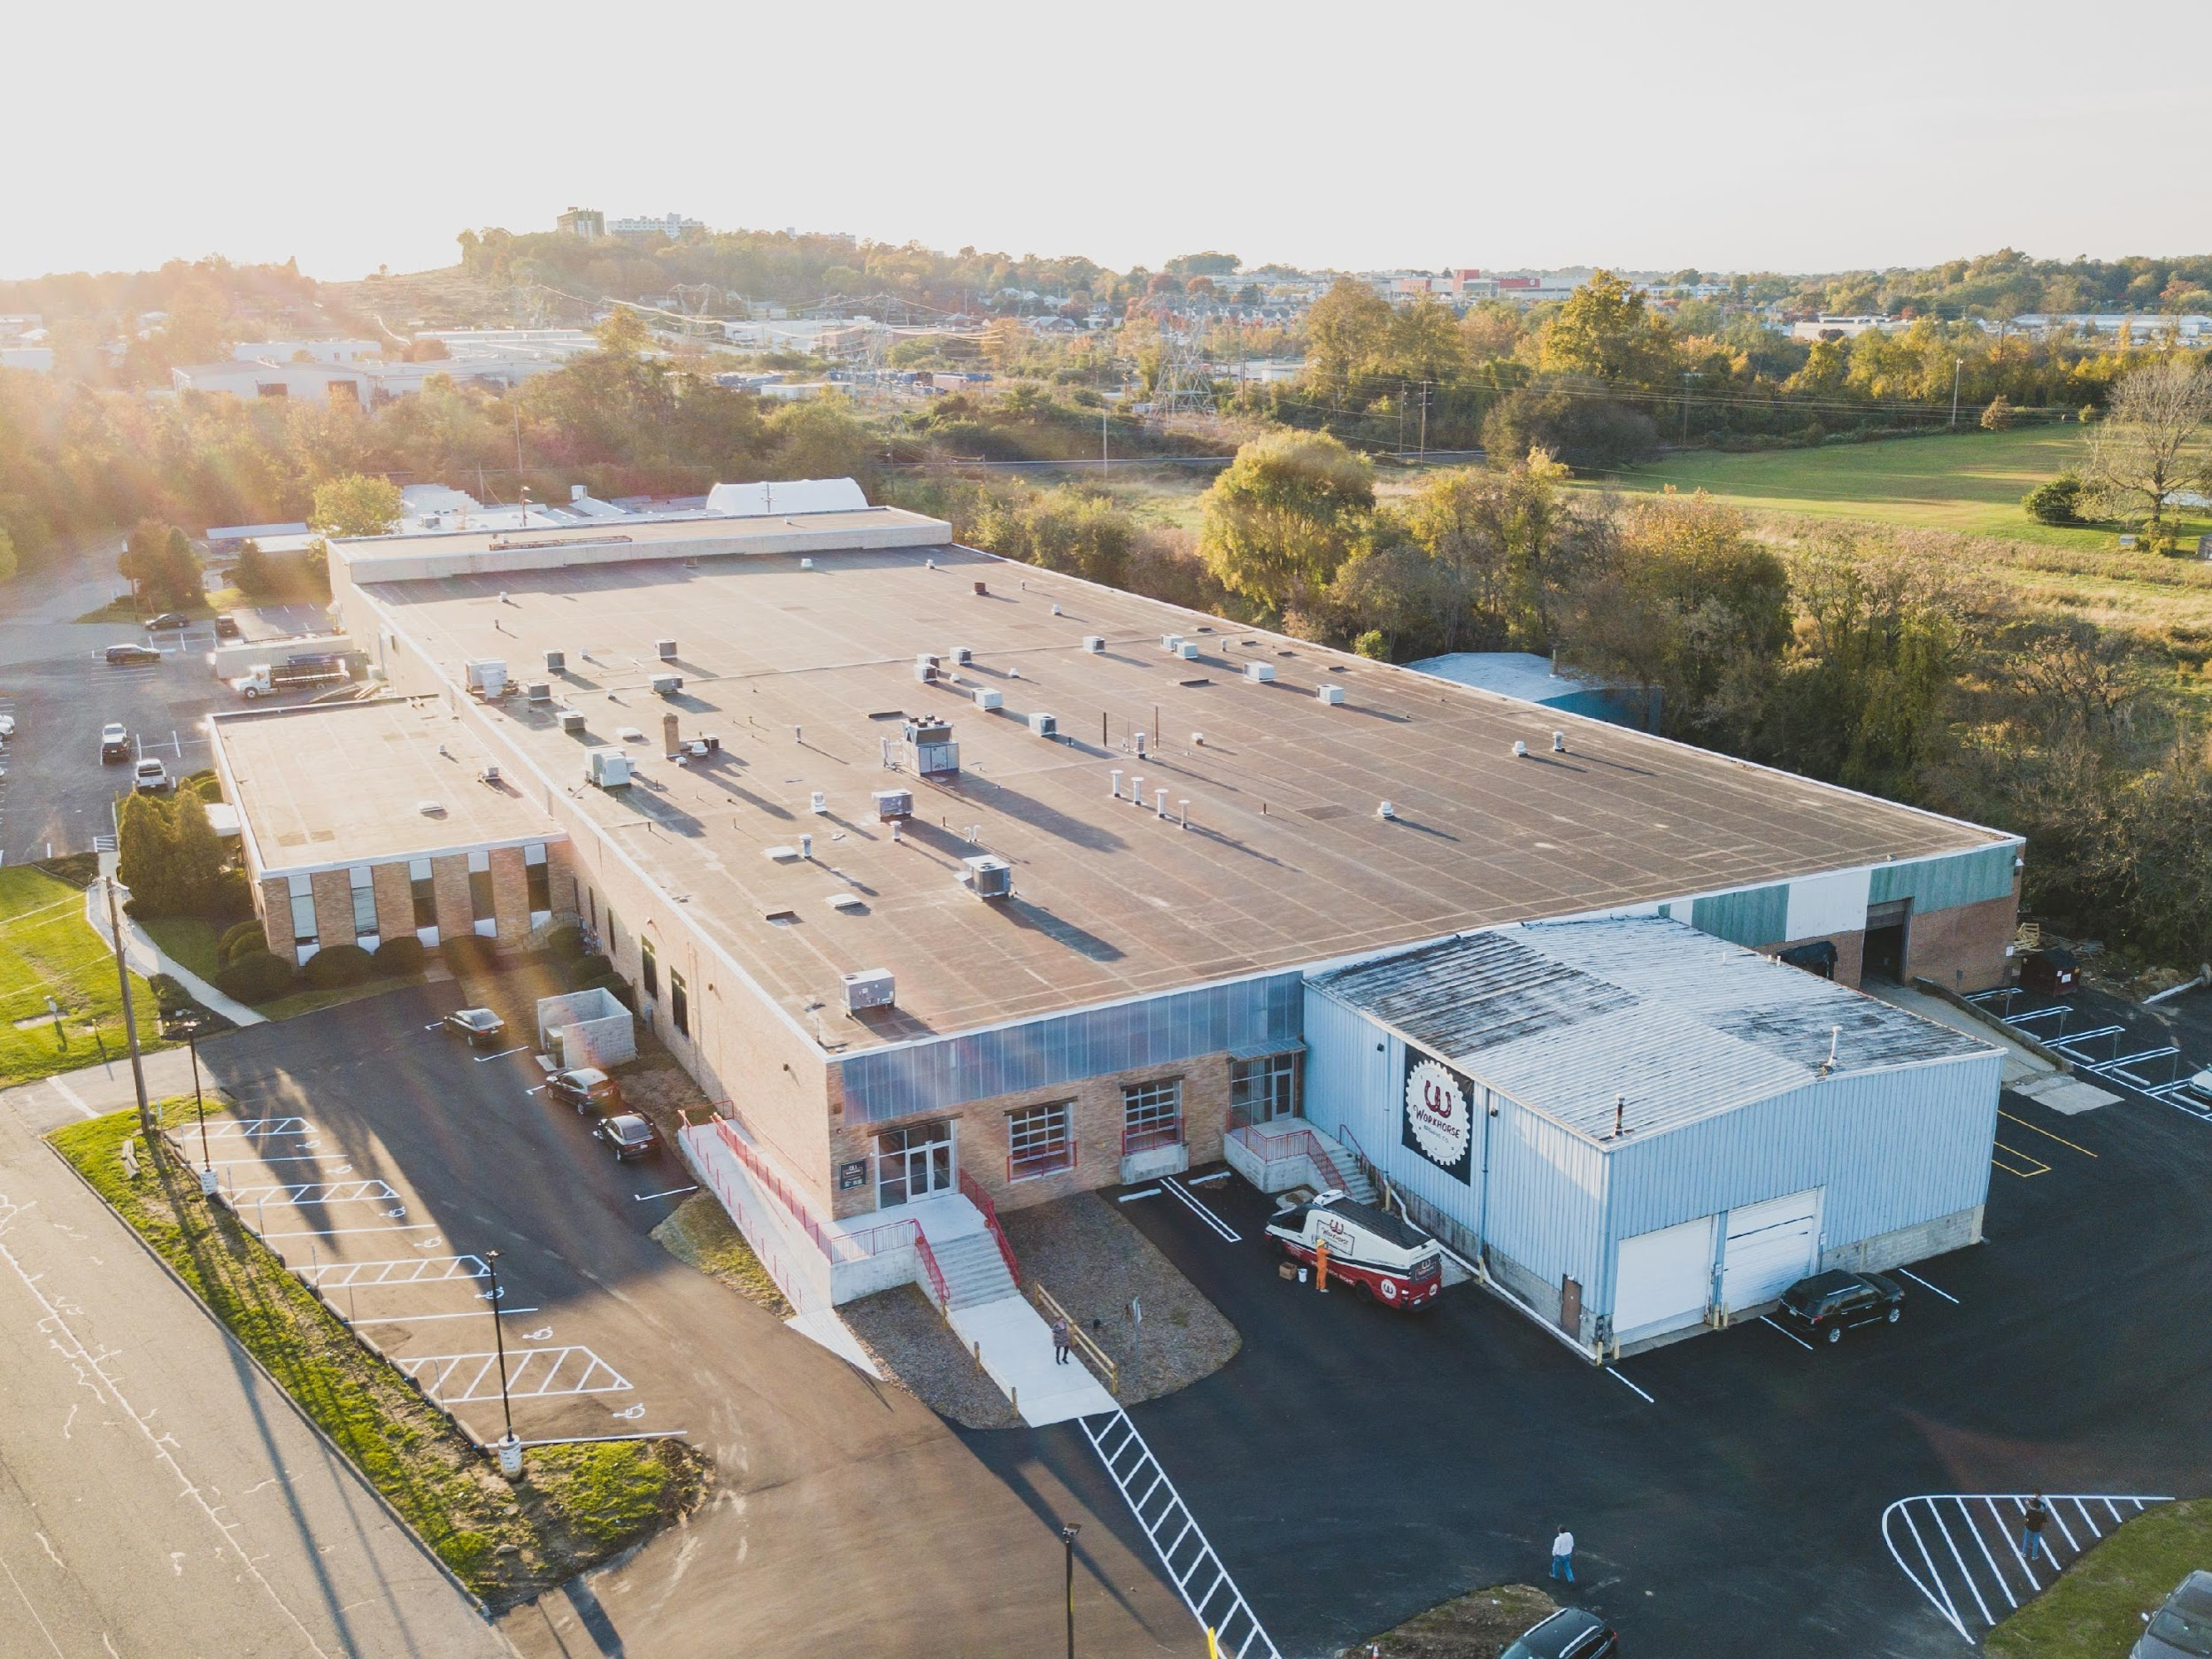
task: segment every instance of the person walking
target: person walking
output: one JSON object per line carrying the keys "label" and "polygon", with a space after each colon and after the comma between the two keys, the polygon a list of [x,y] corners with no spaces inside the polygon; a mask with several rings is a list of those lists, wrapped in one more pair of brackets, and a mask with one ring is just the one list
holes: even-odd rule
{"label": "person walking", "polygon": [[2025,1559],[2031,1562],[2044,1556],[2042,1536],[2049,1514],[2041,1493],[2038,1493],[2032,1495],[2023,1512],[2022,1547]]}
{"label": "person walking", "polygon": [[1576,1582],[1572,1562],[1575,1542],[1573,1533],[1561,1523],[1552,1545],[1550,1576],[1553,1580],[1563,1578],[1568,1585]]}
{"label": "person walking", "polygon": [[1071,1338],[1070,1328],[1065,1317],[1057,1316],[1051,1322],[1050,1328],[1054,1347],[1054,1362],[1056,1365],[1067,1363],[1070,1350]]}

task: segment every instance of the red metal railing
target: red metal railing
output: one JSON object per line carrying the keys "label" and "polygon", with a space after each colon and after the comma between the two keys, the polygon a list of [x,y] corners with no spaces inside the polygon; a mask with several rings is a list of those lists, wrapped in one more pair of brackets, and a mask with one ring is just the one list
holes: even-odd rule
{"label": "red metal railing", "polygon": [[1121,1139],[1121,1152],[1124,1156],[1165,1146],[1181,1145],[1183,1140],[1183,1123],[1180,1115],[1169,1122],[1136,1130],[1124,1129]]}
{"label": "red metal railing", "polygon": [[1017,1286],[1021,1284],[1021,1273],[1015,1255],[998,1218],[992,1200],[963,1169],[959,1176],[960,1190],[983,1214],[989,1230],[997,1244],[1007,1270]]}
{"label": "red metal railing", "polygon": [[1345,1190],[1348,1184],[1341,1169],[1309,1128],[1277,1131],[1271,1126],[1254,1125],[1246,1108],[1232,1107],[1229,1115],[1227,1134],[1267,1162],[1299,1155],[1309,1157],[1324,1188]]}
{"label": "red metal railing", "polygon": [[1079,1165],[1079,1147],[1072,1137],[1066,1147],[1066,1162],[1045,1165],[1044,1160],[1057,1154],[1058,1149],[1033,1155],[1028,1161],[1039,1167],[1021,1169],[1017,1173],[1015,1156],[1010,1152],[1006,1158],[1008,1182],[1075,1170]]}

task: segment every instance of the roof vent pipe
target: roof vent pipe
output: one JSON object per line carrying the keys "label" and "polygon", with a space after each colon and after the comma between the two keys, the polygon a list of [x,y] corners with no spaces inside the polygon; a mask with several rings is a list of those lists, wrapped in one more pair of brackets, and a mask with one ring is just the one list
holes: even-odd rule
{"label": "roof vent pipe", "polygon": [[1145,758],[1146,754],[1146,734],[1141,730],[1134,732],[1134,751],[1137,758]]}
{"label": "roof vent pipe", "polygon": [[798,837],[800,858],[805,860],[812,860],[813,854],[813,838],[811,833],[801,833]]}
{"label": "roof vent pipe", "polygon": [[1526,758],[1529,752],[1526,741],[1517,740],[1513,745],[1512,752],[1515,758]]}
{"label": "roof vent pipe", "polygon": [[1553,752],[1557,753],[1564,753],[1567,750],[1566,735],[1563,730],[1555,730],[1553,735]]}
{"label": "roof vent pipe", "polygon": [[1820,1068],[1819,1075],[1824,1078],[1833,1070],[1837,1063],[1840,1030],[1840,1026],[1832,1026],[1830,1048],[1826,1058]]}
{"label": "roof vent pipe", "polygon": [[1156,816],[1163,820],[1167,817],[1166,810],[1168,792],[1165,788],[1155,790]]}
{"label": "roof vent pipe", "polygon": [[1114,769],[1111,772],[1112,786],[1112,793],[1115,799],[1120,799],[1123,773],[1121,769]]}
{"label": "roof vent pipe", "polygon": [[1130,800],[1141,807],[1144,802],[1143,778],[1141,775],[1132,775],[1130,781]]}
{"label": "roof vent pipe", "polygon": [[1615,1123],[1612,1138],[1618,1139],[1624,1132],[1624,1122],[1625,1093],[1616,1093],[1615,1105]]}
{"label": "roof vent pipe", "polygon": [[1377,810],[1377,817],[1385,821],[1394,821],[1397,815],[1393,803],[1387,799],[1379,803]]}

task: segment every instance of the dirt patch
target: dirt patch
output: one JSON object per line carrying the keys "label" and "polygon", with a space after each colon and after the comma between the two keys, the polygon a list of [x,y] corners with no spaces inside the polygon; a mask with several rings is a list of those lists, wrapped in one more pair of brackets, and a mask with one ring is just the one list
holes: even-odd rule
{"label": "dirt patch", "polygon": [[714,1195],[702,1192],[686,1200],[649,1235],[681,1261],[727,1285],[783,1319],[795,1311]]}
{"label": "dirt patch", "polygon": [[966,1428],[983,1429],[1019,1426],[1019,1421],[1005,1394],[963,1347],[947,1323],[917,1285],[907,1285],[841,1305],[837,1311],[882,1371],[936,1412]]}
{"label": "dirt patch", "polygon": [[[1051,1292],[1121,1368],[1119,1398],[1125,1405],[1175,1392],[1221,1369],[1237,1351],[1242,1342],[1234,1326],[1126,1219],[1116,1205],[1091,1192],[1003,1215],[1002,1223],[1019,1262],[1025,1287],[1033,1282]],[[1129,1310],[1133,1299],[1142,1304],[1141,1342]]]}
{"label": "dirt patch", "polygon": [[1506,1646],[1557,1609],[1548,1593],[1529,1585],[1511,1584],[1475,1591],[1431,1609],[1389,1632],[1340,1651],[1345,1656],[1368,1655],[1371,1643],[1384,1659],[1496,1659]]}

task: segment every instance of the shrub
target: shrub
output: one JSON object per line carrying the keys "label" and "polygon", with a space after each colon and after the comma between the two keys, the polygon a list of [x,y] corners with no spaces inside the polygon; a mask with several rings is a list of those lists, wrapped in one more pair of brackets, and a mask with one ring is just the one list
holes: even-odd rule
{"label": "shrub", "polygon": [[1368,629],[1360,634],[1354,642],[1353,649],[1357,655],[1378,660],[1389,660],[1389,642],[1380,629]]}
{"label": "shrub", "polygon": [[497,953],[493,941],[471,932],[445,939],[441,945],[441,953],[447,967],[458,976],[490,974],[497,968]]}
{"label": "shrub", "polygon": [[2023,498],[2023,505],[2030,515],[2040,522],[2051,525],[2076,525],[2083,522],[2079,511],[2084,485],[2077,475],[2063,473],[2037,487]]}
{"label": "shrub", "polygon": [[411,975],[421,972],[428,953],[419,938],[406,934],[383,940],[374,952],[373,960],[375,972],[384,975]]}
{"label": "shrub", "polygon": [[2015,407],[2002,393],[1994,397],[1982,413],[1979,423],[1983,430],[2000,431],[2008,429],[2017,423],[2017,413]]}
{"label": "shrub", "polygon": [[582,989],[613,974],[613,963],[605,954],[593,953],[581,957],[566,967],[565,977],[572,989]]}
{"label": "shrub", "polygon": [[1576,468],[1610,467],[1648,458],[1657,451],[1658,433],[1651,417],[1631,405],[1611,397],[1603,383],[1569,375],[1514,390],[1494,406],[1484,422],[1483,443],[1491,456],[1517,459],[1538,446]]}
{"label": "shrub", "polygon": [[543,948],[556,962],[572,964],[585,957],[586,948],[582,930],[580,925],[573,922],[562,922],[553,925],[545,931],[541,943]]}
{"label": "shrub", "polygon": [[268,946],[262,923],[257,919],[239,922],[226,930],[220,938],[217,947],[218,962],[227,965],[248,951],[267,953]]}
{"label": "shrub", "polygon": [[322,948],[306,961],[302,972],[310,985],[319,989],[332,989],[358,984],[369,976],[373,968],[370,953],[357,944],[339,944]]}
{"label": "shrub", "polygon": [[266,950],[243,952],[218,975],[216,984],[226,994],[243,1002],[255,1005],[273,999],[291,989],[295,976],[294,967]]}
{"label": "shrub", "polygon": [[170,975],[156,973],[147,982],[155,998],[158,1007],[165,1010],[176,1004],[190,1002],[191,999],[181,984]]}

